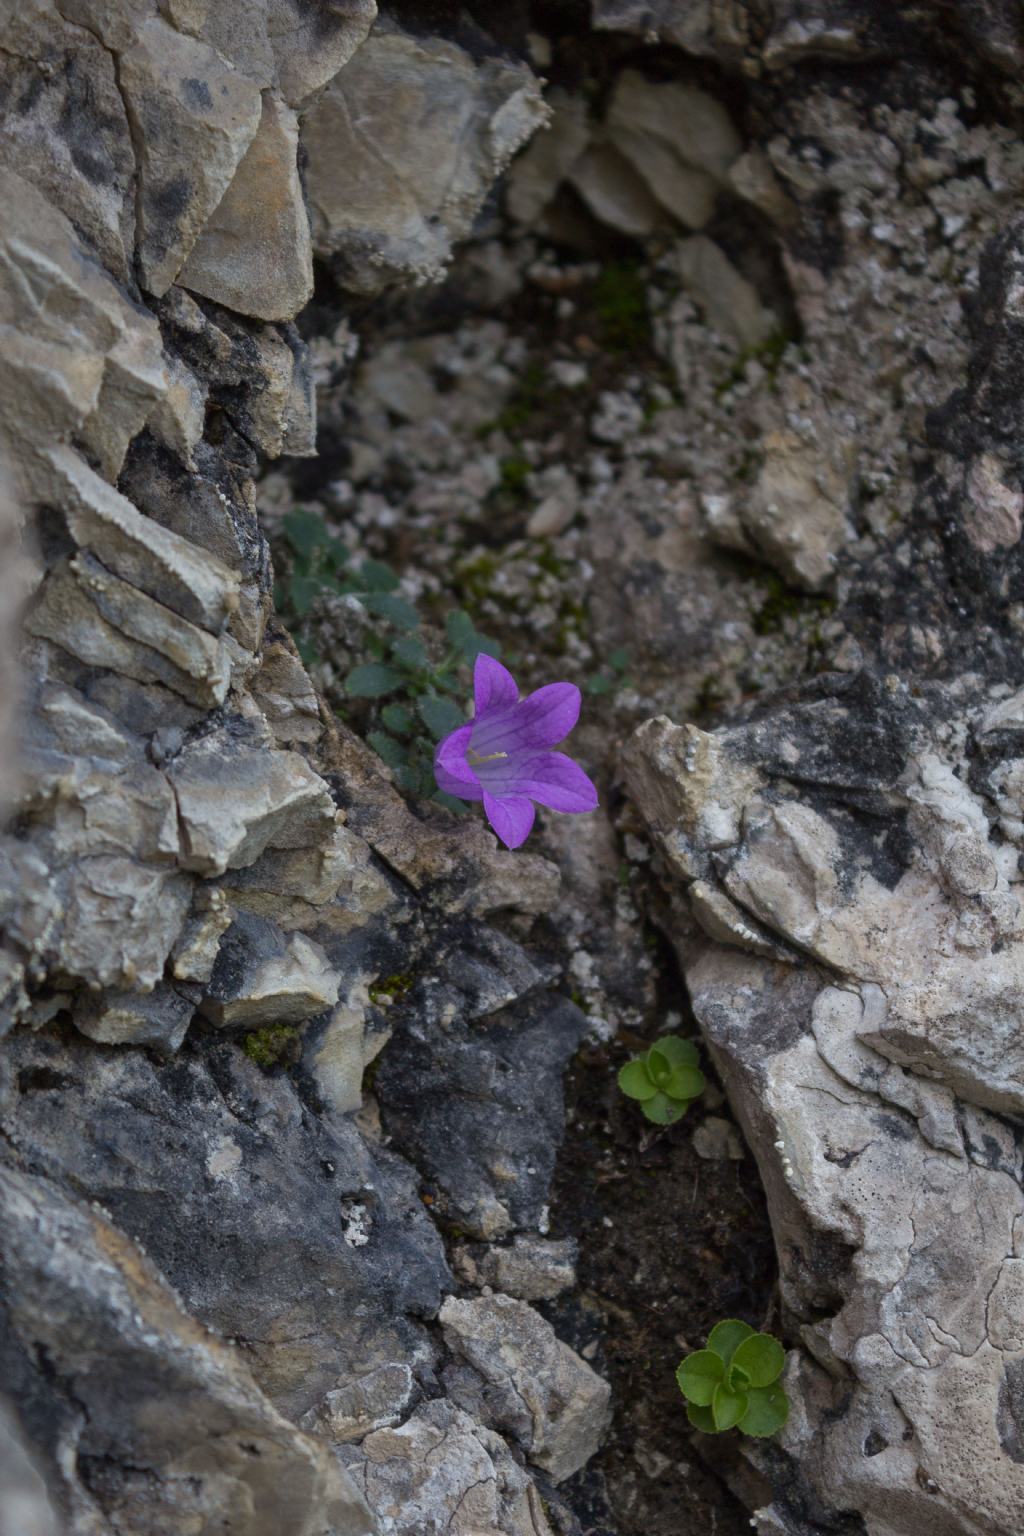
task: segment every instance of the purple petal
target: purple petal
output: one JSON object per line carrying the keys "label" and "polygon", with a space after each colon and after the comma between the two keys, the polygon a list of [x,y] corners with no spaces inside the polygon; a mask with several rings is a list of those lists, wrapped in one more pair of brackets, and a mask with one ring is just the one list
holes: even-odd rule
{"label": "purple petal", "polygon": [[473,675],[475,715],[478,719],[487,709],[504,708],[517,704],[519,697],[519,690],[512,676],[500,662],[482,652],[476,656]]}
{"label": "purple petal", "polygon": [[498,798],[484,791],[483,796],[484,809],[489,823],[500,839],[509,849],[517,848],[526,840],[532,828],[535,816],[534,807],[526,796],[514,795]]}
{"label": "purple petal", "polygon": [[569,682],[558,682],[541,687],[515,706],[495,709],[474,723],[473,748],[482,758],[500,752],[510,757],[516,754],[534,754],[563,740],[577,722],[582,698],[579,689]]}
{"label": "purple petal", "polygon": [[435,752],[434,769],[435,780],[442,791],[465,800],[479,800],[482,795],[480,784],[465,758],[473,727],[470,722],[450,733],[438,745]]}
{"label": "purple petal", "polygon": [[598,806],[598,797],[596,788],[585,772],[571,758],[561,753],[552,752],[541,754],[521,764],[510,789],[558,812],[573,814],[589,812]]}

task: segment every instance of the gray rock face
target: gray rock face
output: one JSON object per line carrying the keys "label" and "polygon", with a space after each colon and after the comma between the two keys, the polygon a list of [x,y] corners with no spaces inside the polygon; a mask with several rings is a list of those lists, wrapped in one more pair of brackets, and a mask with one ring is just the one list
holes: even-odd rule
{"label": "gray rock face", "polygon": [[468,944],[457,937],[434,953],[432,969],[417,981],[403,1010],[394,1010],[394,1034],[374,1080],[385,1127],[400,1148],[436,1186],[445,1208],[467,1231],[485,1240],[503,1237],[519,1227],[543,1230],[554,1157],[563,1115],[561,1077],[586,1028],[586,1018],[569,1000],[534,989],[542,978],[515,946],[479,930]]}
{"label": "gray rock face", "polygon": [[[94,1210],[64,1198],[50,1182],[5,1167],[0,1173],[4,1231],[3,1344],[5,1384],[32,1397],[33,1418],[45,1437],[49,1476],[62,1495],[74,1531],[127,1529],[149,1536],[189,1520],[199,1529],[229,1517],[254,1534],[294,1530],[302,1536],[371,1536],[374,1524],[361,1498],[321,1445],[295,1429],[271,1407],[234,1351],[198,1327],[139,1248]],[[48,1385],[31,1362],[42,1353],[52,1366]],[[81,1482],[67,1475],[75,1463],[86,1474]]]}
{"label": "gray rock face", "polygon": [[450,1281],[440,1239],[417,1198],[410,1170],[387,1152],[372,1153],[349,1121],[310,1117],[287,1077],[268,1079],[234,1046],[181,1054],[173,1068],[159,1069],[142,1052],[110,1050],[99,1057],[90,1045],[70,1039],[64,1044],[17,1033],[5,1049],[3,1120],[14,1142],[50,1179],[67,1181],[90,1198],[99,1198],[119,1228],[144,1247],[196,1318],[224,1337],[243,1340],[255,1378],[279,1408],[293,1416],[311,1409],[361,1360],[366,1370],[378,1363],[429,1360],[431,1352],[418,1319],[433,1316]]}
{"label": "gray rock face", "polygon": [[[989,821],[947,731],[929,722],[964,709],[963,700],[931,698],[929,711],[900,688],[878,690],[853,678],[757,723],[710,736],[657,719],[640,728],[627,754],[630,785],[677,881],[719,894],[717,928],[707,920],[707,897],[693,903],[693,917],[719,944],[682,921],[675,934],[695,1009],[764,1177],[780,1256],[784,1299],[806,1347],[790,1367],[802,1408],[781,1437],[827,1505],[864,1515],[871,1530],[908,1536],[939,1515],[951,1531],[1013,1532],[1024,1497],[1011,1405],[1024,1339],[1013,1322],[1024,1202],[1017,1138],[995,1111],[1021,1112],[1021,1077],[1007,1001],[1016,992],[1022,927],[1017,849],[993,841]],[[878,836],[874,807],[883,805],[902,833]],[[973,702],[962,719],[961,740],[992,705]],[[759,935],[779,946],[771,959]]]}
{"label": "gray rock face", "polygon": [[391,26],[378,25],[347,69],[340,73],[304,118],[303,141],[308,157],[307,179],[316,251],[333,265],[343,285],[371,294],[401,279],[422,283],[439,276],[450,256],[453,241],[467,233],[493,180],[548,115],[532,72],[501,57],[475,61],[459,45],[436,38],[412,37]]}
{"label": "gray rock face", "polygon": [[595,1452],[608,1426],[610,1390],[605,1382],[565,1344],[557,1339],[551,1326],[524,1302],[500,1294],[466,1301],[450,1297],[439,1312],[448,1345],[481,1377],[484,1412],[495,1426],[512,1433],[532,1461],[544,1469],[556,1484],[578,1471]]}

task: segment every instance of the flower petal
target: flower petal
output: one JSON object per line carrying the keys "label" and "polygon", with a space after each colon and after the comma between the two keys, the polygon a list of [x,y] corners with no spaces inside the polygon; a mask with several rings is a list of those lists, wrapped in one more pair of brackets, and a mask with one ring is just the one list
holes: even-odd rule
{"label": "flower petal", "polygon": [[508,784],[508,791],[528,796],[533,800],[558,812],[573,814],[589,812],[598,807],[597,789],[582,768],[565,754],[553,752],[539,754],[518,764],[516,772]]}
{"label": "flower petal", "polygon": [[483,791],[483,805],[489,823],[506,847],[513,849],[521,845],[527,838],[532,828],[535,816],[534,807],[527,797],[515,794],[499,798]]}
{"label": "flower petal", "polygon": [[520,702],[507,706],[495,706],[476,718],[472,746],[480,757],[489,758],[499,753],[508,758],[536,753],[561,741],[571,731],[579,715],[581,700],[580,690],[572,683],[561,682],[543,686]]}
{"label": "flower petal", "polygon": [[480,800],[483,793],[475,774],[465,758],[472,731],[472,721],[448,734],[437,746],[434,761],[434,775],[439,788],[447,793],[466,800]]}
{"label": "flower petal", "polygon": [[481,651],[476,658],[473,677],[475,714],[478,719],[487,709],[504,708],[517,704],[519,697],[519,690],[513,677],[501,663]]}

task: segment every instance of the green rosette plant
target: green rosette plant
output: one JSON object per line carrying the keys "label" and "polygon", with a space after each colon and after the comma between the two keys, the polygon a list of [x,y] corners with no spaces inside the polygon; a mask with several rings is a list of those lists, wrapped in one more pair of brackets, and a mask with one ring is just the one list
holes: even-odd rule
{"label": "green rosette plant", "polygon": [[618,1075],[618,1086],[626,1096],[639,1102],[643,1113],[648,1120],[659,1125],[670,1125],[681,1119],[692,1102],[705,1088],[706,1080],[698,1066],[699,1054],[694,1044],[670,1034],[657,1040],[644,1055],[635,1058],[622,1067]]}
{"label": "green rosette plant", "polygon": [[739,1319],[723,1320],[712,1329],[705,1348],[686,1357],[677,1368],[676,1380],[686,1400],[689,1422],[703,1433],[717,1433],[736,1427],[749,1436],[768,1437],[784,1426],[789,1415],[789,1401],[779,1381],[786,1360],[781,1343],[771,1335],[761,1334]]}

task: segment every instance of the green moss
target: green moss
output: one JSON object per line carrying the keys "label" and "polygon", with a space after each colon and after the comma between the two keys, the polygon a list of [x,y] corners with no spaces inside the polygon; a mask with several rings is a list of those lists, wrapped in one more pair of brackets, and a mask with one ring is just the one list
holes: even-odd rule
{"label": "green moss", "polygon": [[502,459],[500,467],[500,489],[520,501],[525,500],[527,495],[527,479],[532,467],[529,460],[519,454]]}
{"label": "green moss", "polygon": [[774,386],[785,352],[795,338],[785,330],[779,329],[770,334],[763,342],[743,348],[735,357],[723,379],[715,386],[714,397],[718,401],[745,378],[748,364],[753,361],[760,363],[768,377],[769,383]]}
{"label": "green moss", "polygon": [[622,261],[606,262],[595,282],[593,296],[602,343],[609,350],[617,352],[631,352],[643,349],[650,345],[650,321],[646,289],[638,261]]}
{"label": "green moss", "polygon": [[297,1026],[279,1024],[266,1027],[248,1034],[242,1044],[243,1050],[255,1064],[265,1069],[275,1066],[290,1052],[292,1045],[298,1034]]}
{"label": "green moss", "polygon": [[412,973],[396,973],[378,980],[369,986],[368,993],[370,1000],[376,1005],[389,1003],[398,1000],[410,991],[415,980]]}
{"label": "green moss", "polygon": [[804,617],[816,617],[834,612],[835,598],[828,596],[805,594],[786,587],[781,578],[774,572],[768,572],[760,578],[762,585],[767,588],[767,596],[753,617],[753,626],[755,633],[762,636],[778,632],[788,620]]}
{"label": "green moss", "polygon": [[540,361],[534,360],[527,364],[512,391],[505,405],[496,417],[480,425],[476,430],[477,438],[486,438],[493,431],[500,430],[514,440],[521,438],[534,417],[547,406],[555,392],[544,366]]}

